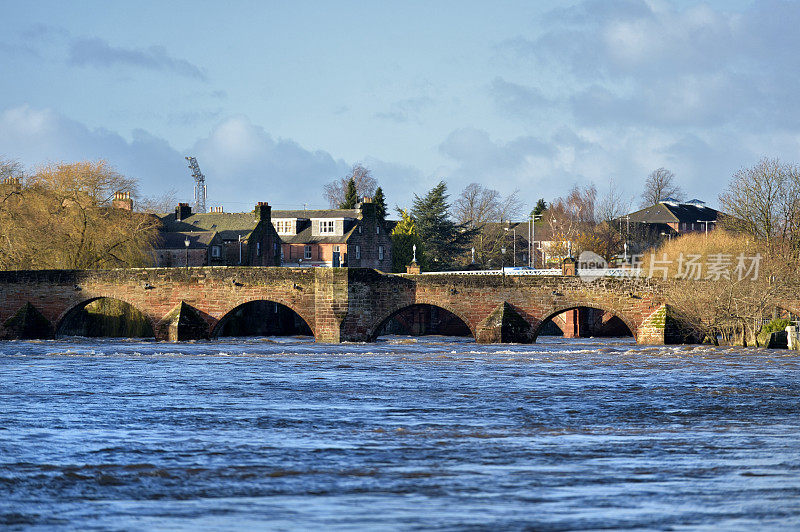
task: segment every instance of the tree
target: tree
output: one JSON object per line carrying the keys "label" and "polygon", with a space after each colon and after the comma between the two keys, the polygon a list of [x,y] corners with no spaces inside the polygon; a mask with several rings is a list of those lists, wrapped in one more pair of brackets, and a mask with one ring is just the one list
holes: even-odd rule
{"label": "tree", "polygon": [[579,244],[581,241],[588,242],[587,238],[580,238],[583,233],[591,233],[596,224],[595,213],[595,205],[597,193],[595,185],[588,185],[582,188],[576,185],[572,188],[567,196],[558,198],[552,202],[546,212],[545,218],[551,237],[556,242],[551,252],[556,255],[566,256],[570,254],[575,255],[581,251]]}
{"label": "tree", "polygon": [[0,157],[0,182],[1,182],[9,178],[23,177],[24,173],[22,165],[17,161]]}
{"label": "tree", "polygon": [[520,215],[522,204],[518,197],[518,190],[503,198],[497,190],[486,188],[476,183],[470,183],[454,202],[451,210],[457,223],[466,223],[476,227],[487,222],[494,221],[509,220]]}
{"label": "tree", "polygon": [[537,202],[537,203],[532,212],[533,217],[541,215],[546,211],[548,207],[547,204],[543,198],[540,198]]}
{"label": "tree", "polygon": [[355,180],[352,177],[348,182],[345,191],[344,201],[337,206],[341,209],[354,209],[359,201],[359,199],[356,188]]}
{"label": "tree", "polygon": [[725,192],[720,195],[720,203],[723,209],[728,215],[722,219],[723,226],[731,230],[744,232],[771,245],[784,243],[793,249],[800,247],[800,167],[793,164],[785,164],[777,159],[762,158],[754,167],[740,169],[735,173],[731,182]]}
{"label": "tree", "polygon": [[151,215],[109,207],[116,191],[127,192],[136,197],[136,181],[118,173],[104,161],[87,162],[61,163],[44,166],[27,178],[22,186],[4,187],[0,194],[0,269],[85,269],[148,265],[151,261],[149,253],[158,233],[159,220]]}
{"label": "tree", "polygon": [[641,197],[642,201],[640,206],[647,207],[657,204],[665,199],[670,197],[677,200],[683,200],[684,194],[678,185],[674,183],[675,174],[663,167],[655,170],[649,174],[645,182],[645,187]]}
{"label": "tree", "polygon": [[376,214],[380,220],[385,219],[387,206],[382,188],[378,187],[375,192],[374,196],[373,201],[375,205]]}
{"label": "tree", "polygon": [[610,223],[629,213],[631,209],[633,198],[625,198],[616,185],[614,180],[610,178],[607,193],[601,197],[596,206],[596,216],[599,222],[606,222]]}
{"label": "tree", "polygon": [[410,214],[402,209],[398,209],[401,219],[393,230],[391,235],[392,241],[393,272],[405,272],[407,265],[411,263],[414,257],[414,247],[416,244],[417,257],[423,256],[422,242],[417,233],[416,226]]}
{"label": "tree", "polygon": [[450,219],[448,212],[450,206],[447,202],[448,197],[446,184],[442,181],[421,198],[415,194],[411,214],[416,224],[417,232],[420,238],[425,244],[425,252],[422,257],[422,264],[425,269],[436,270],[446,270],[454,267],[457,258],[465,253],[476,231],[467,228],[467,223],[457,224]]}
{"label": "tree", "polygon": [[377,184],[369,169],[357,163],[353,166],[348,174],[340,179],[334,181],[324,186],[324,196],[331,208],[337,208],[345,202],[345,197],[348,184],[351,179],[355,181],[355,186],[358,197],[374,196]]}

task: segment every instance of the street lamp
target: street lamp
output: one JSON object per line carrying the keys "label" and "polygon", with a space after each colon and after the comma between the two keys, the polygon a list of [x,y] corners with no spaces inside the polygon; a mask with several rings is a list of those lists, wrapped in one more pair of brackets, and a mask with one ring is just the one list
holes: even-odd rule
{"label": "street lamp", "polygon": [[189,265],[189,252],[190,240],[188,236],[186,236],[184,242],[186,250],[186,266],[188,269]]}
{"label": "street lamp", "polygon": [[501,273],[504,277],[505,274],[504,265],[506,249],[505,247],[501,247]]}
{"label": "street lamp", "polygon": [[671,233],[667,232],[660,232],[661,236],[667,236],[668,238],[668,242],[671,242]]}
{"label": "street lamp", "polygon": [[534,255],[535,251],[535,221],[542,218],[542,214],[536,215],[531,212],[529,223],[529,267],[534,269],[536,268]]}
{"label": "street lamp", "polygon": [[471,263],[474,264],[475,262],[475,249],[473,246],[471,249]]}

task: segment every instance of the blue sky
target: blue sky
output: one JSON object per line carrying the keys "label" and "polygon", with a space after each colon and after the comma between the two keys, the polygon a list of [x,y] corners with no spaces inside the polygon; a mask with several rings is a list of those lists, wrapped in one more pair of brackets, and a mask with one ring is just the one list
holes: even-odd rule
{"label": "blue sky", "polygon": [[800,162],[800,34],[800,2],[577,1],[573,2],[56,2],[0,0],[6,30],[0,36],[0,155],[34,167],[45,162],[103,158],[141,182],[142,193],[152,196],[174,188],[180,199],[191,200],[193,183],[182,156],[195,155],[207,177],[209,203],[237,212],[265,200],[279,208],[326,206],[321,188],[359,161],[372,169],[391,205],[405,206],[444,178],[453,197],[472,181],[509,193],[516,189],[530,208],[540,196],[548,200],[566,193],[573,184],[595,183],[602,194],[611,180],[629,196],[639,195],[646,174],[661,166],[671,169],[688,195],[714,203],[736,169],[754,164],[762,155]]}

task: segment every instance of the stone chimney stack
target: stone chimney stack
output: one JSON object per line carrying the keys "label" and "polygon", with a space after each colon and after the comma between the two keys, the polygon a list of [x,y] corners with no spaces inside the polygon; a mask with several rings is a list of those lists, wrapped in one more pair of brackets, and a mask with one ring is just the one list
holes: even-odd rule
{"label": "stone chimney stack", "polygon": [[271,208],[267,202],[258,202],[255,208],[255,215],[257,220],[262,222],[271,223]]}
{"label": "stone chimney stack", "polygon": [[8,186],[16,190],[20,189],[22,185],[22,178],[18,177],[9,177],[1,181],[0,185]]}
{"label": "stone chimney stack", "polygon": [[191,206],[187,203],[179,203],[175,210],[176,216],[176,220],[181,221],[187,218],[192,214],[191,210]]}
{"label": "stone chimney stack", "polygon": [[130,196],[130,192],[124,191],[118,191],[114,193],[114,198],[112,201],[112,208],[120,209],[129,211],[133,211],[133,201]]}
{"label": "stone chimney stack", "polygon": [[369,217],[376,217],[376,205],[372,202],[372,198],[368,197],[364,197],[361,202],[356,205],[356,208],[361,211],[362,217],[366,218]]}

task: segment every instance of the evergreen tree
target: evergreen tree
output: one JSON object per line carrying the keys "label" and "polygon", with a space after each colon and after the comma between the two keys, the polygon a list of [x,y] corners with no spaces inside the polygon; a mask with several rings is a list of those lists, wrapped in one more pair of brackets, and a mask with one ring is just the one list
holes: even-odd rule
{"label": "evergreen tree", "polygon": [[416,223],[416,227],[419,237],[425,244],[425,252],[422,257],[418,252],[418,260],[422,258],[423,268],[430,270],[445,270],[455,268],[458,257],[466,252],[475,233],[474,229],[467,229],[467,223],[457,224],[450,219],[447,189],[446,184],[442,181],[422,198],[415,195],[411,214]]}
{"label": "evergreen tree", "polygon": [[547,211],[547,204],[543,198],[540,198],[532,212],[533,216],[538,216],[542,214],[546,209]]}
{"label": "evergreen tree", "polygon": [[409,213],[406,211],[398,209],[401,219],[392,232],[392,249],[393,271],[401,273],[406,272],[406,266],[411,263],[414,257],[414,250],[413,246],[416,245],[416,251],[418,262],[423,253],[422,246],[422,242],[417,233],[415,224]]}
{"label": "evergreen tree", "polygon": [[382,220],[385,219],[386,211],[387,208],[385,200],[384,194],[381,187],[377,187],[373,200],[377,217]]}
{"label": "evergreen tree", "polygon": [[354,177],[348,181],[345,193],[345,199],[339,206],[340,209],[354,209],[358,201],[358,196]]}

